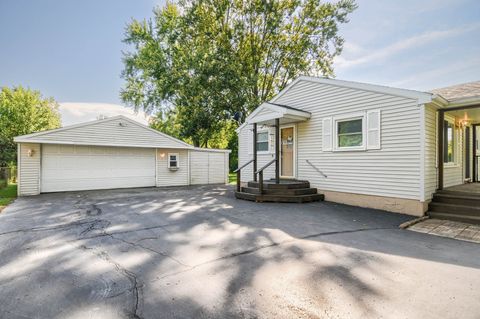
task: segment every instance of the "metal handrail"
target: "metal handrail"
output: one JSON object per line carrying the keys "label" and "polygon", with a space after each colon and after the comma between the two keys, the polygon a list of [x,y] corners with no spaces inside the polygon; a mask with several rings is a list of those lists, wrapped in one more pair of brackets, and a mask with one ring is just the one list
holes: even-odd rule
{"label": "metal handrail", "polygon": [[325,174],[313,164],[307,159],[306,162],[311,166],[319,173],[326,178],[327,178],[329,177]]}
{"label": "metal handrail", "polygon": [[277,160],[275,159],[273,159],[261,168],[255,172],[257,174],[261,172]]}
{"label": "metal handrail", "polygon": [[239,193],[241,189],[241,169],[242,169],[253,162],[255,162],[255,159],[252,159],[250,160],[235,170],[234,173],[238,174],[237,175],[237,177],[236,188]]}
{"label": "metal handrail", "polygon": [[254,159],[251,159],[251,160],[247,162],[240,167],[235,170],[234,173],[238,172],[239,171],[254,161]]}
{"label": "metal handrail", "polygon": [[263,193],[263,171],[273,163],[276,162],[276,159],[273,159],[261,168],[254,173],[258,174],[259,180],[259,192],[261,196]]}

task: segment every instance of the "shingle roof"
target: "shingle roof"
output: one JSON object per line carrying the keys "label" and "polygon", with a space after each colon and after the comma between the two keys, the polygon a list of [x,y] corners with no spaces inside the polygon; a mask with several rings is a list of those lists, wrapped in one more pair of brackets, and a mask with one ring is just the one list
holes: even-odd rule
{"label": "shingle roof", "polygon": [[471,97],[480,96],[480,81],[465,83],[447,87],[431,90],[431,94],[432,93],[440,95],[449,101]]}

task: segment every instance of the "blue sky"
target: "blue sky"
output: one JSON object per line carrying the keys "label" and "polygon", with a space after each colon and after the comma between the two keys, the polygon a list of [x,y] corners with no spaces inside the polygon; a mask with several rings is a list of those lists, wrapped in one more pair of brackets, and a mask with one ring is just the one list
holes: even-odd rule
{"label": "blue sky", "polygon": [[[132,18],[141,19],[151,17],[153,7],[164,2],[152,0],[96,0],[69,1],[65,0],[0,0],[0,86],[22,85],[37,89],[47,96],[52,96],[61,103],[62,118],[65,125],[95,118],[97,115],[132,114],[131,110],[123,108],[119,96],[122,81],[120,74],[123,67],[121,51],[127,49],[121,41],[125,26]],[[359,8],[350,16],[350,23],[342,26],[340,32],[346,41],[343,55],[335,60],[335,72],[338,79],[358,81],[422,90],[480,79],[480,1],[476,0],[413,0],[391,1],[358,0]],[[137,119],[145,121],[144,115],[140,114]]]}

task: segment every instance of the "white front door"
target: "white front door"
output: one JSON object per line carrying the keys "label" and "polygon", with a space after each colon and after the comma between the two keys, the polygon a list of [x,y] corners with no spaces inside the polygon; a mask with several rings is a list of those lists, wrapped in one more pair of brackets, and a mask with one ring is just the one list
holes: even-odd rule
{"label": "white front door", "polygon": [[296,158],[295,135],[295,126],[286,126],[280,128],[280,173],[281,177],[291,178],[295,178],[295,164]]}
{"label": "white front door", "polygon": [[41,192],[51,192],[118,188],[145,187],[155,186],[155,164],[156,160],[155,149],[138,148],[91,146],[65,145],[52,145],[44,144],[42,147]]}

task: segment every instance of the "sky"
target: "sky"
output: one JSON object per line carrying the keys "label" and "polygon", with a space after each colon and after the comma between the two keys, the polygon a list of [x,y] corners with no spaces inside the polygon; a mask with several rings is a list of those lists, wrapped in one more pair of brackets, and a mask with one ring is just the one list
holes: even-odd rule
{"label": "sky", "polygon": [[[0,0],[0,87],[21,85],[41,91],[44,96],[52,96],[59,102],[63,125],[67,125],[95,119],[99,115],[111,116],[123,113],[146,124],[148,118],[142,113],[136,114],[122,103],[118,95],[124,81],[119,77],[123,68],[122,51],[129,50],[122,42],[125,26],[132,18],[143,19],[153,17],[153,8],[164,3],[160,0],[41,0]],[[480,0],[357,0],[358,8],[350,17],[350,22],[340,26],[340,34],[345,40],[343,54],[335,59],[334,67],[336,78],[419,90],[426,90],[480,79]]]}

